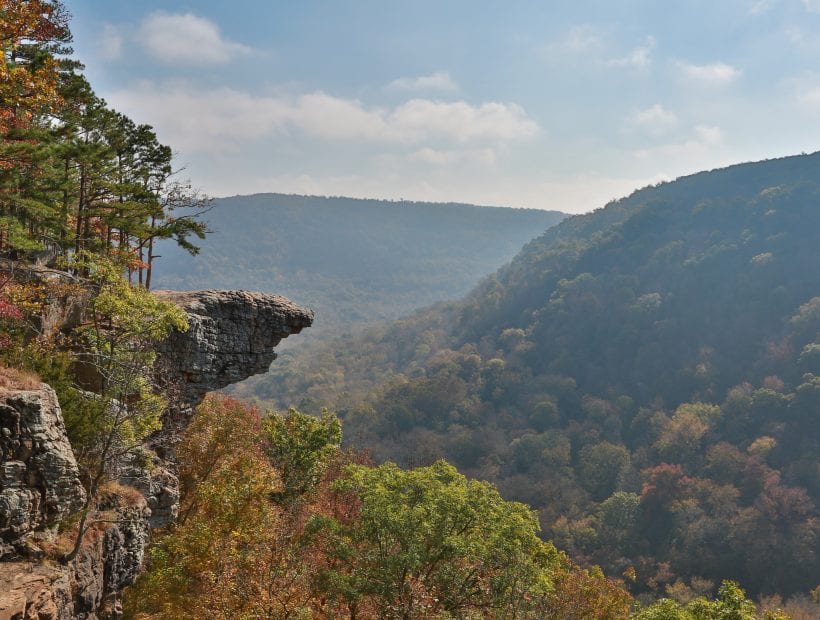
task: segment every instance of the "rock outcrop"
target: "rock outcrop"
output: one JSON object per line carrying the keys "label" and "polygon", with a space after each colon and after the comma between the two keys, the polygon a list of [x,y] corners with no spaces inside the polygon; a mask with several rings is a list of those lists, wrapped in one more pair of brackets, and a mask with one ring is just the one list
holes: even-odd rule
{"label": "rock outcrop", "polygon": [[177,477],[162,460],[156,458],[149,469],[136,458],[132,457],[121,466],[118,482],[136,490],[145,498],[149,512],[148,523],[151,529],[165,526],[175,521],[178,515],[180,495],[179,490],[179,481]]}
{"label": "rock outcrop", "polygon": [[190,327],[186,333],[175,332],[159,347],[161,375],[181,382],[181,399],[190,406],[196,406],[207,392],[217,390],[256,374],[266,372],[276,356],[274,348],[282,339],[299,332],[313,323],[313,313],[297,306],[285,297],[241,291],[206,290],[193,292],[156,291],[156,295],[162,299],[178,304],[188,315]]}
{"label": "rock outcrop", "polygon": [[[152,444],[159,454],[150,468],[144,467],[144,458],[120,463],[119,482],[133,490],[124,494],[112,492],[99,499],[97,508],[114,516],[108,522],[99,524],[88,534],[79,554],[66,566],[42,564],[25,557],[0,563],[0,619],[100,620],[119,617],[119,592],[136,581],[148,542],[150,529],[172,523],[178,512],[179,493],[172,448],[175,437],[205,394],[266,370],[275,358],[274,347],[284,338],[312,324],[313,314],[282,297],[237,291],[203,291],[184,293],[161,291],[156,295],[179,305],[187,313],[191,329],[184,333],[174,332],[160,347],[155,373],[157,384],[173,393],[174,411],[165,421],[166,426]],[[45,384],[40,390],[0,392],[0,557],[13,558],[24,550],[27,537],[56,523],[84,506],[85,495],[54,391]],[[75,316],[81,303],[69,298],[61,307],[61,316]]]}
{"label": "rock outcrop", "polygon": [[54,391],[46,383],[36,390],[13,390],[0,392],[0,559],[13,561],[0,562],[0,620],[33,618],[40,620],[82,618],[92,619],[117,616],[118,594],[125,586],[133,584],[141,567],[152,521],[149,500],[138,493],[129,493],[130,504],[121,495],[113,492],[104,493],[98,502],[98,509],[111,516],[88,533],[80,553],[66,566],[39,564],[30,560],[42,554],[38,544],[52,540],[54,526],[84,506],[87,495],[80,481],[78,466],[67,437],[60,407]]}
{"label": "rock outcrop", "polygon": [[0,392],[0,559],[19,553],[19,547],[30,533],[55,525],[83,506],[85,495],[76,461],[67,437],[61,410],[54,391],[44,383],[39,390]]}
{"label": "rock outcrop", "polygon": [[67,566],[28,561],[0,562],[0,620],[93,620],[121,617],[119,594],[123,588],[134,583],[139,574],[149,537],[149,511],[143,498],[137,499],[133,506],[124,504],[121,497],[111,494],[102,500],[103,508],[117,515],[116,521],[94,529],[87,534],[85,544],[77,557]]}
{"label": "rock outcrop", "polygon": [[149,540],[151,512],[144,498],[131,499],[131,504],[115,493],[111,493],[102,498],[99,508],[117,516],[112,523],[108,523],[89,533],[80,552],[69,567],[71,590],[70,604],[73,609],[73,618],[96,619],[118,618],[120,614],[120,592],[125,587],[134,584],[139,574]]}
{"label": "rock outcrop", "polygon": [[35,330],[44,338],[51,339],[58,338],[61,333],[67,333],[82,323],[85,311],[94,291],[94,285],[88,281],[66,272],[41,265],[0,258],[0,274],[16,282],[45,285],[41,292],[45,294],[43,313],[38,317],[33,317]]}

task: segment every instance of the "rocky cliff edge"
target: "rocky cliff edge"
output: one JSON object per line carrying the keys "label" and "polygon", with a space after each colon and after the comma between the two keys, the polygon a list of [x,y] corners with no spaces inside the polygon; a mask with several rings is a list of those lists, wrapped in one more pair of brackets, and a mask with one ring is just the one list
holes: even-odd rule
{"label": "rocky cliff edge", "polygon": [[181,401],[190,406],[196,406],[207,392],[217,390],[256,374],[266,372],[276,356],[274,348],[282,339],[299,332],[313,323],[313,313],[297,306],[286,297],[242,291],[206,290],[191,292],[155,291],[158,298],[178,304],[187,313],[190,325],[188,332],[174,332],[159,348],[159,381],[164,378],[181,383]]}
{"label": "rocky cliff edge", "polygon": [[[44,384],[38,390],[0,391],[0,559],[0,613],[0,620],[99,619],[119,618],[119,591],[134,582],[138,574],[151,528],[168,524],[177,515],[178,487],[171,451],[162,451],[150,471],[123,462],[119,482],[139,490],[137,498],[124,505],[119,497],[102,498],[121,518],[88,540],[80,554],[67,566],[41,563],[36,557],[26,557],[27,542],[31,536],[48,536],[48,529],[83,505],[84,494],[76,464],[66,436],[60,408],[52,389]],[[155,374],[159,386],[173,391],[176,415],[169,416],[160,435],[173,438],[205,394],[267,370],[276,355],[273,349],[281,340],[311,325],[314,315],[281,296],[245,292],[208,290],[192,292],[158,291],[156,296],[179,305],[187,313],[191,329],[184,333],[174,332],[160,347]]]}

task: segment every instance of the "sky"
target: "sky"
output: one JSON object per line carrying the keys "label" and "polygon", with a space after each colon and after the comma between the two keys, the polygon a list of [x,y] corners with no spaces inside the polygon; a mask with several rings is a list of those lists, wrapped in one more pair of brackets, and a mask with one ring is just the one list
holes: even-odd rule
{"label": "sky", "polygon": [[97,93],[136,122],[153,125],[161,141],[173,147],[182,177],[212,196],[271,192],[468,203],[586,212],[648,184],[730,164],[819,150],[820,140],[820,0],[631,0],[607,1],[369,0],[168,0],[64,0],[71,14],[75,53]]}

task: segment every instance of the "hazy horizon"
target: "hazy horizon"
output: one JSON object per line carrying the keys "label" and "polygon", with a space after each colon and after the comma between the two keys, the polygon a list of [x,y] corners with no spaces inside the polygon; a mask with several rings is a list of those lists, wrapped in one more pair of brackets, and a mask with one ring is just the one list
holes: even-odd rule
{"label": "hazy horizon", "polygon": [[161,140],[173,146],[193,185],[217,197],[270,192],[554,209],[572,213],[589,211],[645,185],[710,168],[813,151],[820,145],[818,41],[811,34],[820,24],[820,4],[814,0],[733,0],[717,4],[692,0],[671,7],[643,0],[612,4],[593,1],[550,7],[531,1],[508,6],[460,1],[389,6],[370,0],[344,5],[329,2],[275,3],[247,0],[228,6],[221,2],[69,0],[76,50],[99,94],[134,120],[154,125]]}

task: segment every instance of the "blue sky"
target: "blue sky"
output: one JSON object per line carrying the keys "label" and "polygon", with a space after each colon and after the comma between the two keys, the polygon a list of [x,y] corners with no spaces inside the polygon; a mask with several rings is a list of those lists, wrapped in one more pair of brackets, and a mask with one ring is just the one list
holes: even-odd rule
{"label": "blue sky", "polygon": [[268,0],[200,1],[65,0],[73,16],[74,48],[98,94],[135,120],[153,125],[195,186],[214,196],[268,192],[465,202],[584,212],[648,183],[733,163],[820,149],[820,0],[540,1],[302,1]]}

